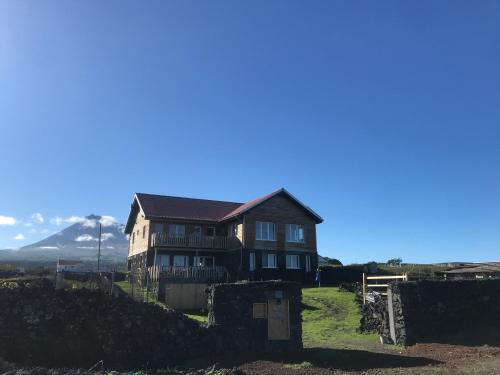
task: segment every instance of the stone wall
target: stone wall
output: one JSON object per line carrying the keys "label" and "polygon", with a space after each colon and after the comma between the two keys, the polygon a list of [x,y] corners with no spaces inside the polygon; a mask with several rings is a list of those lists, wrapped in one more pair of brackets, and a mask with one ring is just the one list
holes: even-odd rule
{"label": "stone wall", "polygon": [[76,367],[89,368],[97,362],[103,359],[105,367],[117,369],[148,368],[161,368],[181,360],[199,355],[206,355],[212,348],[211,342],[213,338],[207,329],[180,313],[151,304],[137,303],[126,297],[113,298],[99,291],[83,289],[65,290],[56,290],[48,280],[42,280],[22,282],[0,282],[0,358],[23,365],[37,365],[49,367]]}
{"label": "stone wall", "polygon": [[[218,352],[239,351],[264,351],[294,349],[302,348],[301,296],[300,284],[292,282],[266,281],[268,282],[245,282],[230,284],[220,284],[211,286],[208,290],[209,328],[216,338],[216,348]],[[288,299],[289,339],[275,340],[270,340],[268,336],[268,316],[261,318],[254,318],[253,311],[254,303],[266,304],[266,309],[271,300],[283,304]]]}
{"label": "stone wall", "polygon": [[[423,281],[390,283],[389,289],[392,294],[396,343],[406,345],[410,345],[419,342],[474,342],[478,344],[487,344],[489,340],[485,332],[492,333],[499,337],[500,329],[500,280],[462,280],[458,281]],[[363,305],[362,329],[374,328],[384,337],[390,337],[389,318],[386,299],[382,301]]]}

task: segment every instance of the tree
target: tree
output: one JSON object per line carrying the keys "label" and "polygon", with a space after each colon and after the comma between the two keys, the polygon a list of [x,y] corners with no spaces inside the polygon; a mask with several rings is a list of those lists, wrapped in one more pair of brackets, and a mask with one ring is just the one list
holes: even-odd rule
{"label": "tree", "polygon": [[387,261],[387,265],[392,266],[401,266],[402,260],[402,258],[392,258],[394,259],[390,259]]}

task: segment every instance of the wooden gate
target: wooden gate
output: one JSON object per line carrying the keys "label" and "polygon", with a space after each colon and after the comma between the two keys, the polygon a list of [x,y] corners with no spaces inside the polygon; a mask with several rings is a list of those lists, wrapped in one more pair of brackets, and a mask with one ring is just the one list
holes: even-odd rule
{"label": "wooden gate", "polygon": [[286,340],[290,339],[289,311],[289,303],[288,299],[273,299],[268,301],[268,340]]}

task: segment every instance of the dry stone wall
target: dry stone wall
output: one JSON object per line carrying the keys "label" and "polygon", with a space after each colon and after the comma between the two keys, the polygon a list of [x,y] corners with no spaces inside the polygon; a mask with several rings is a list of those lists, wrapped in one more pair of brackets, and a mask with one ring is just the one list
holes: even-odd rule
{"label": "dry stone wall", "polygon": [[[209,310],[209,328],[213,333],[216,340],[216,351],[221,352],[290,350],[302,348],[301,294],[300,284],[293,282],[268,281],[264,282],[243,282],[231,284],[220,284],[211,286],[209,290],[208,304]],[[267,305],[270,300],[277,301],[288,301],[288,319],[289,339],[279,340],[269,340],[269,317],[267,309],[265,316],[255,318],[253,314],[253,307],[254,303]]]}
{"label": "dry stone wall", "polygon": [[126,297],[111,297],[101,292],[84,289],[66,290],[55,290],[52,284],[44,279],[32,282],[20,282],[0,283],[0,358],[23,365],[38,365],[48,367],[79,367],[88,368],[102,359],[106,367],[116,369],[151,368],[160,368],[187,358],[207,353],[211,347],[210,343],[211,337],[207,329],[180,313],[151,304],[137,303]]}
{"label": "dry stone wall", "polygon": [[[409,345],[419,342],[435,341],[440,342],[456,342],[462,339],[473,340],[478,343],[486,339],[482,333],[486,331],[500,335],[500,280],[461,280],[459,281],[431,281],[397,282],[390,284],[389,289],[392,295],[392,303],[394,314],[394,331],[397,344]],[[386,299],[363,305],[361,325],[362,330],[375,330],[384,337],[390,337],[390,323]]]}

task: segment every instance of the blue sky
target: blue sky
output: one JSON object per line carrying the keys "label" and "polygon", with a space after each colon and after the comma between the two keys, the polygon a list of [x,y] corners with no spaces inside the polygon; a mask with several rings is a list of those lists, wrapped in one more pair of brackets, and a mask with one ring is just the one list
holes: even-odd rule
{"label": "blue sky", "polygon": [[402,257],[407,262],[432,262],[452,260],[482,261],[500,259],[500,3],[496,1],[238,1],[25,1],[3,0],[0,5],[0,249],[28,244],[62,228],[71,216],[94,214],[109,215],[124,223],[135,191],[238,201],[246,201],[283,186],[322,215],[326,221],[317,228],[319,253],[338,258],[346,263]]}

